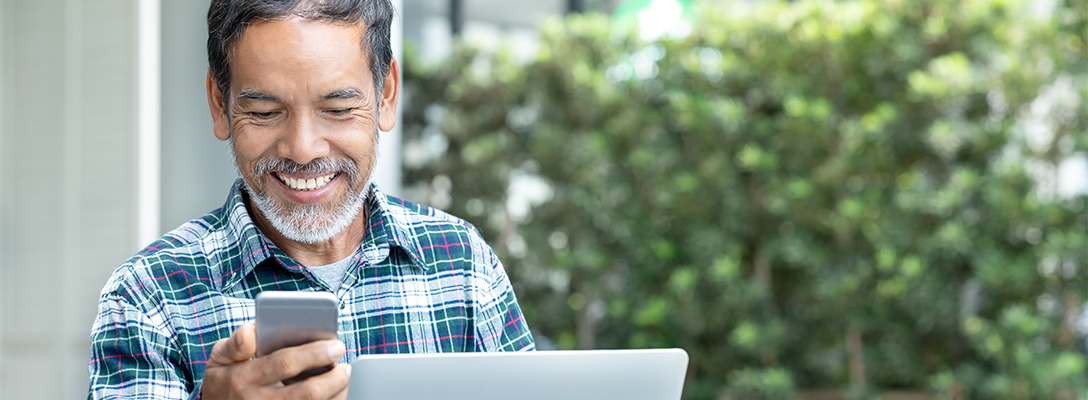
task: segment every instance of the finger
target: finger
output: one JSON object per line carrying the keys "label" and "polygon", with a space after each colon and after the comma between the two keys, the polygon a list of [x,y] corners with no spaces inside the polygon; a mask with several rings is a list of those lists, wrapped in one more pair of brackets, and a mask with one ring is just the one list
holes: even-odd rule
{"label": "finger", "polygon": [[351,370],[351,366],[347,364],[339,364],[333,369],[325,373],[310,378],[301,382],[286,386],[278,391],[283,394],[283,398],[298,399],[346,399]]}
{"label": "finger", "polygon": [[294,347],[283,348],[265,356],[260,357],[254,360],[254,366],[257,370],[256,381],[263,384],[270,384],[294,377],[304,371],[315,368],[334,365],[345,352],[344,344],[338,340],[322,340]]}
{"label": "finger", "polygon": [[[335,400],[346,400],[349,389],[350,384],[350,380],[352,369],[351,364],[341,364],[337,366],[337,369],[342,369],[347,377],[348,379],[348,385],[345,385],[343,390],[335,395],[333,398]],[[334,372],[335,371],[329,371]]]}
{"label": "finger", "polygon": [[246,323],[234,331],[229,338],[217,341],[213,346],[211,354],[209,358],[209,364],[228,365],[243,362],[251,359],[255,355],[256,349],[256,334],[254,324]]}

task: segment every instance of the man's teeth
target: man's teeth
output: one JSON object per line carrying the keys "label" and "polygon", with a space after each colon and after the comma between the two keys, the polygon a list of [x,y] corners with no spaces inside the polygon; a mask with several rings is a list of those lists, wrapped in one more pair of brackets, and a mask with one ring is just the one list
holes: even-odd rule
{"label": "man's teeth", "polygon": [[303,191],[315,190],[321,188],[330,182],[334,178],[336,173],[316,178],[306,179],[298,179],[277,175],[282,182],[291,189]]}

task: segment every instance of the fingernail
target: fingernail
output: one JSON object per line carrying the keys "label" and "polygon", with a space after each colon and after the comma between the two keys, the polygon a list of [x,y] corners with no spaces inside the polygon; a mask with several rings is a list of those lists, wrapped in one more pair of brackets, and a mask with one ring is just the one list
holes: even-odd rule
{"label": "fingernail", "polygon": [[344,365],[344,369],[347,375],[350,377],[352,372],[352,366],[349,364],[342,364]]}
{"label": "fingernail", "polygon": [[345,348],[343,343],[339,341],[335,341],[328,346],[327,349],[329,355],[332,360],[337,360],[345,353]]}

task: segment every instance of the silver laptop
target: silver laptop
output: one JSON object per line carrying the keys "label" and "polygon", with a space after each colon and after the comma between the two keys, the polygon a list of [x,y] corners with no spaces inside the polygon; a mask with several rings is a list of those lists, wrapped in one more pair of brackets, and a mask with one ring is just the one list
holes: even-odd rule
{"label": "silver laptop", "polygon": [[355,361],[348,391],[348,400],[429,400],[434,399],[455,400],[504,399],[537,400],[574,399],[677,400],[681,397],[688,361],[687,353],[681,349],[546,351],[511,353],[468,353],[365,355]]}

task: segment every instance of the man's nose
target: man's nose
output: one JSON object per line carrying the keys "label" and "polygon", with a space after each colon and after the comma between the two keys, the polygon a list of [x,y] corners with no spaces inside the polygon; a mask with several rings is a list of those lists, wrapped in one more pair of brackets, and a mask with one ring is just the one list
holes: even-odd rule
{"label": "man's nose", "polygon": [[323,128],[312,116],[301,113],[290,116],[283,138],[279,141],[277,150],[281,156],[290,159],[299,164],[306,164],[315,159],[327,156],[329,151],[329,146],[323,135]]}

